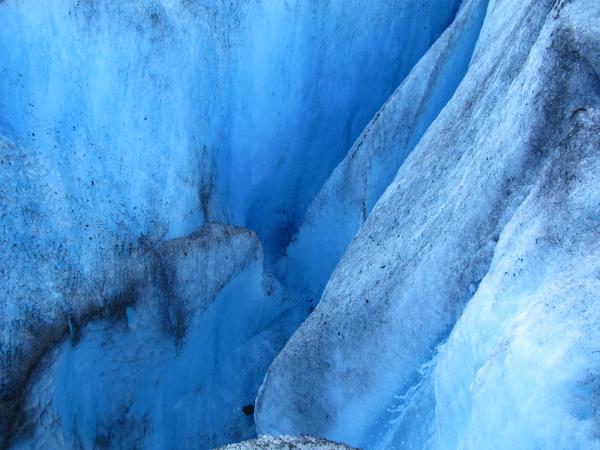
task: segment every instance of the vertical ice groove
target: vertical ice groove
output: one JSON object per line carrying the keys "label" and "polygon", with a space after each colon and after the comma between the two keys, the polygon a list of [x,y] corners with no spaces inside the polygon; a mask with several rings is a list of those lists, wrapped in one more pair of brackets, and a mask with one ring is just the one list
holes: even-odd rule
{"label": "vertical ice groove", "polygon": [[326,282],[346,248],[365,220],[376,202],[393,179],[399,168],[454,93],[466,73],[487,9],[487,0],[467,1],[463,2],[454,20],[369,123],[308,208],[299,230],[276,267],[277,272],[287,285],[298,291],[302,299],[310,305],[318,301]]}

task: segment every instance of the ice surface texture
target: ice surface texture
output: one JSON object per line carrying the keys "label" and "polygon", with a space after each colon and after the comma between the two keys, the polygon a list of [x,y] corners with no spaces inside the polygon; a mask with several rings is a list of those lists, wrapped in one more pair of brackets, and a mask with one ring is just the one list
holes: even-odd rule
{"label": "ice surface texture", "polygon": [[17,143],[33,151],[51,154],[67,179],[82,183],[77,194],[84,196],[97,192],[82,182],[95,179],[123,203],[121,214],[147,230],[152,219],[172,237],[188,234],[205,220],[223,220],[257,230],[269,254],[280,252],[303,216],[304,210],[363,127],[453,18],[460,0],[389,0],[378,2],[359,0],[299,1],[149,0],[137,1],[7,0],[0,11],[1,94],[0,121]]}
{"label": "ice surface texture", "polygon": [[[321,302],[272,364],[257,400],[257,424],[260,432],[297,434],[308,433],[371,449],[386,441],[388,448],[598,448],[598,356],[593,344],[598,341],[598,286],[599,205],[598,176],[600,9],[596,1],[580,0],[570,2],[498,0],[491,2],[467,74],[454,95],[408,157],[350,245],[327,284]],[[410,430],[415,411],[427,419],[428,411],[432,423],[411,439],[401,433],[389,442],[395,430]],[[448,345],[437,348],[450,335]]]}
{"label": "ice surface texture", "polygon": [[466,71],[486,12],[487,0],[470,1],[465,1],[455,20],[417,65],[367,126],[343,160],[335,169],[308,209],[300,229],[276,267],[278,275],[285,281],[287,286],[296,290],[308,301],[319,299],[325,284],[349,243],[366,219],[376,202],[393,179],[402,163],[454,93]]}

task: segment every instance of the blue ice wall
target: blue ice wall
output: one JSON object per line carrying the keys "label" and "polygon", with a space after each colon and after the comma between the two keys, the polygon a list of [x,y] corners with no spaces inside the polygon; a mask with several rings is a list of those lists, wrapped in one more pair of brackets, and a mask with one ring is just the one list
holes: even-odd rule
{"label": "blue ice wall", "polygon": [[460,1],[432,1],[396,0],[375,2],[334,0],[319,1],[263,2],[257,13],[261,20],[251,20],[236,52],[230,153],[229,202],[235,221],[258,231],[268,254],[278,255],[288,242],[302,219],[305,209],[366,124],[453,18]]}
{"label": "blue ice wall", "polygon": [[455,15],[459,1],[367,0],[233,2],[221,0],[143,0],[132,2],[109,0],[10,0],[0,3],[0,146],[2,167],[0,248],[7,257],[0,264],[2,290],[1,307],[2,404],[9,405],[23,388],[29,369],[66,330],[108,304],[126,287],[129,257],[142,244],[188,235],[206,221],[241,224],[256,230],[264,244],[267,263],[283,249],[310,201],[361,129]]}
{"label": "blue ice wall", "polygon": [[[600,22],[600,6],[596,1],[498,0],[489,4],[467,73],[455,93],[419,141],[369,215],[329,279],[320,302],[272,363],[255,404],[258,432],[277,434],[316,434],[361,448],[409,449],[599,449],[598,428],[599,354],[590,347],[598,342],[598,297],[598,214],[598,146],[600,78],[598,26]],[[333,196],[352,191],[351,181],[360,184],[361,176],[349,176],[346,190],[332,190]],[[477,10],[486,3],[468,1]],[[462,31],[468,36],[468,19]]]}
{"label": "blue ice wall", "polygon": [[307,206],[369,119],[453,18],[460,1],[392,0],[374,3],[363,0],[230,2],[218,0],[73,1],[5,1],[0,8],[0,123],[3,133],[33,152],[46,153],[58,168],[85,215],[88,197],[99,190],[98,179],[115,187],[101,195],[103,201],[113,200],[109,213],[134,231],[154,229],[171,237],[188,234],[205,220],[223,220],[257,230],[268,254],[279,254],[297,227]]}

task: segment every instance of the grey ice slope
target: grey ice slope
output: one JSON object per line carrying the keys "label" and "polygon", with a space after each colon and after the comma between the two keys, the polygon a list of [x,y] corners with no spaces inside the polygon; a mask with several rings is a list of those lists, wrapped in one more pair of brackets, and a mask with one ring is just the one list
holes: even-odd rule
{"label": "grey ice slope", "polygon": [[[434,444],[442,448],[557,448],[596,448],[599,444],[597,431],[598,354],[589,346],[598,341],[598,259],[600,236],[598,185],[598,145],[600,90],[600,7],[594,0],[550,1],[492,0],[467,74],[456,93],[409,156],[344,255],[328,283],[319,306],[295,334],[271,366],[257,400],[257,423],[261,433],[309,433],[373,449],[390,430],[389,420],[403,416],[390,411],[395,396],[407,395],[418,380],[419,370],[451,332],[466,305],[470,305],[440,355],[442,362],[435,369],[435,382],[427,382],[440,411],[417,442],[396,441],[391,448]],[[551,344],[560,342],[562,351],[555,354]],[[460,402],[453,404],[458,389]]]}

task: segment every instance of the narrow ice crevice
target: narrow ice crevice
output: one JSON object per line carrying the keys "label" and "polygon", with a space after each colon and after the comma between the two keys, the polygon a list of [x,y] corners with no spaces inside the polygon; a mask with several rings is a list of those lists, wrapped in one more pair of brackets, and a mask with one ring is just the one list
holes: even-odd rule
{"label": "narrow ice crevice", "polygon": [[[383,2],[368,2],[364,0],[331,0],[327,2],[265,2],[261,12],[265,19],[250,22],[235,56],[232,85],[236,91],[231,94],[231,120],[228,125],[230,138],[229,150],[220,155],[220,170],[225,172],[230,220],[257,231],[265,248],[266,260],[269,265],[280,257],[299,226],[307,207],[369,120],[453,19],[462,0],[395,0]],[[274,35],[279,42],[273,50]]]}
{"label": "narrow ice crevice", "polygon": [[338,165],[308,209],[299,231],[287,249],[286,254],[276,265],[276,273],[288,286],[297,292],[308,308],[316,306],[326,282],[351,240],[358,231],[377,201],[391,182],[404,161],[412,151],[428,128],[452,97],[466,73],[487,11],[487,0],[468,0],[463,2],[453,22],[415,67],[371,121],[349,151],[343,161]]}

